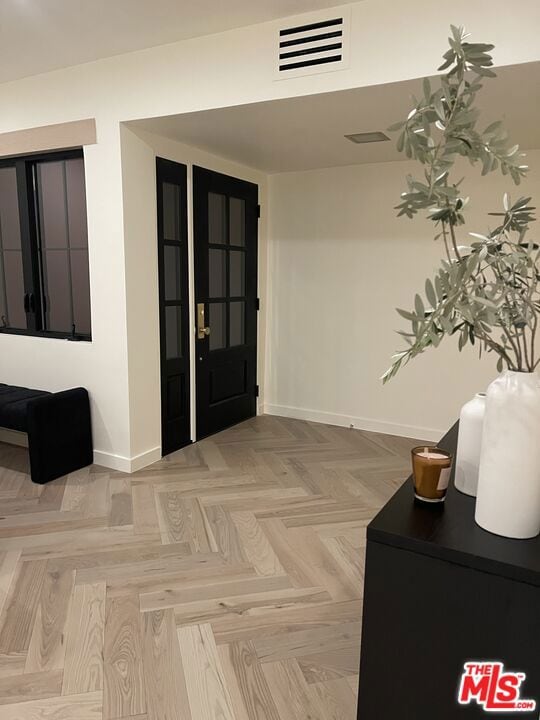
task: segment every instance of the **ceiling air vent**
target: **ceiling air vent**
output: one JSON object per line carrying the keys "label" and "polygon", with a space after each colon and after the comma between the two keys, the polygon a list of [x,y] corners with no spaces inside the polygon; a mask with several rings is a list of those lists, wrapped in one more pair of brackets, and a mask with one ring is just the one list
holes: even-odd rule
{"label": "ceiling air vent", "polygon": [[341,69],[346,66],[348,45],[348,20],[347,13],[296,23],[288,27],[279,30],[279,57],[277,74],[280,79]]}

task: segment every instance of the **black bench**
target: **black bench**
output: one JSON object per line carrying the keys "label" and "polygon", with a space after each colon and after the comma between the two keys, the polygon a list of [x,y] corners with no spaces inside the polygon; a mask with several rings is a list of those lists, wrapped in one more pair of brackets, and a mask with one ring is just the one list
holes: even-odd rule
{"label": "black bench", "polygon": [[0,427],[27,433],[32,482],[43,484],[93,463],[93,451],[89,399],[87,391],[82,387],[54,393],[0,384]]}

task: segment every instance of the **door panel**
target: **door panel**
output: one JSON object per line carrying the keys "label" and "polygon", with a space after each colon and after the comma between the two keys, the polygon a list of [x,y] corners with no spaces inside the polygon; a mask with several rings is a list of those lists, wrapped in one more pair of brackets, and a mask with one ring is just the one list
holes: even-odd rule
{"label": "door panel", "polygon": [[193,172],[196,320],[197,324],[196,359],[197,437],[201,438],[255,415],[256,411],[257,305],[257,225],[258,189],[256,185],[196,167]]}
{"label": "door panel", "polygon": [[160,320],[162,432],[162,454],[166,455],[190,443],[189,350],[189,314],[187,228],[187,171],[184,165],[157,158],[158,263],[159,267],[159,298]]}

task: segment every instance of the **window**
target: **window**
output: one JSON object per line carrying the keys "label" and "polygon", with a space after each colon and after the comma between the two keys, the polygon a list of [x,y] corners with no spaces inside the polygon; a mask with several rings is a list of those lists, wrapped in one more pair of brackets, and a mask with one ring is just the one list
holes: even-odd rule
{"label": "window", "polygon": [[86,206],[83,153],[81,149],[27,157],[0,160],[0,332],[62,337],[77,340],[90,340],[91,334]]}

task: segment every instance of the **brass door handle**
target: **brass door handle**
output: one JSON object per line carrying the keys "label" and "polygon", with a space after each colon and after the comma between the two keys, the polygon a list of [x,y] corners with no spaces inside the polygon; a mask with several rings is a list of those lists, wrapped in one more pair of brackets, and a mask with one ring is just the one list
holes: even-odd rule
{"label": "brass door handle", "polygon": [[200,341],[210,334],[210,327],[206,326],[205,319],[205,303],[197,303],[197,337]]}

